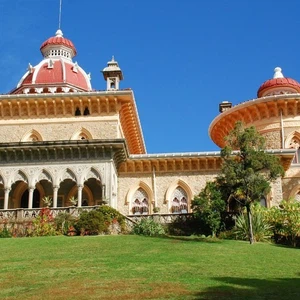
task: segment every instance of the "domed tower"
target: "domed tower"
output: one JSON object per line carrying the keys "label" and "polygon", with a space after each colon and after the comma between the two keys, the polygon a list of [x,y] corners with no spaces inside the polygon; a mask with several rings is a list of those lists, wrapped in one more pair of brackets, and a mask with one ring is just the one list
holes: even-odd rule
{"label": "domed tower", "polygon": [[92,89],[90,81],[90,77],[78,64],[72,60],[76,55],[76,49],[72,41],[64,37],[62,32],[59,28],[56,32],[55,36],[48,39],[41,45],[40,50],[43,56],[43,60],[37,65],[33,67],[30,63],[27,71],[19,82],[17,86],[10,94],[17,94],[50,93],[91,91]]}
{"label": "domed tower", "polygon": [[248,101],[242,103],[225,110],[211,122],[209,133],[212,140],[221,148],[225,146],[225,138],[233,128],[236,121],[242,121],[246,126],[250,126],[254,125],[261,134],[266,138],[267,148],[272,149],[277,149],[290,148],[290,146],[295,140],[294,136],[299,136],[296,141],[300,143],[300,132],[298,133],[300,126],[300,84],[295,80],[291,78],[287,78],[283,76],[281,68],[277,67],[274,71],[275,72],[273,78],[266,81],[260,86],[257,92],[258,98]]}

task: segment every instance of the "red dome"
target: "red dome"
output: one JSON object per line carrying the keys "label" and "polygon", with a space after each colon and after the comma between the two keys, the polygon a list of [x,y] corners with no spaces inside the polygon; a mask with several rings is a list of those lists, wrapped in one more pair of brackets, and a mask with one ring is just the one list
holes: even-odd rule
{"label": "red dome", "polygon": [[41,52],[46,46],[51,45],[56,45],[54,46],[60,45],[65,46],[72,49],[74,53],[74,57],[77,53],[76,49],[72,41],[63,37],[64,36],[54,36],[56,37],[51,37],[44,42],[42,44],[40,48]]}
{"label": "red dome", "polygon": [[[275,68],[275,74],[273,79],[270,79],[264,82],[260,87],[257,92],[257,96],[258,98],[274,94],[291,93],[300,93],[300,84],[295,80],[291,78],[287,78],[283,77],[282,73],[280,68]],[[273,89],[273,94],[272,92]]]}

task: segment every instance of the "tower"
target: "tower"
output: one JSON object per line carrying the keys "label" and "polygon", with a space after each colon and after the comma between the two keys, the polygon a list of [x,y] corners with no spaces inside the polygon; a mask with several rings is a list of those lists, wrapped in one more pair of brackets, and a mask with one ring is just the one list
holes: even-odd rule
{"label": "tower", "polygon": [[119,83],[122,79],[123,81],[123,74],[119,66],[117,60],[116,62],[113,55],[112,60],[107,63],[107,67],[105,67],[102,71],[104,78],[107,82],[107,86],[106,90],[119,90]]}

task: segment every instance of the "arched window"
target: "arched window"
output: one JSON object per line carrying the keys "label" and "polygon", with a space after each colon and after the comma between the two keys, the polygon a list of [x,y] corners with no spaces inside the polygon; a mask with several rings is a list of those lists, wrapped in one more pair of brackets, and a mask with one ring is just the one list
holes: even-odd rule
{"label": "arched window", "polygon": [[295,156],[292,163],[296,164],[300,163],[300,148],[299,150],[300,143],[299,139],[297,137],[293,137],[289,145],[289,148],[295,149],[297,150],[295,154]]}
{"label": "arched window", "polygon": [[188,211],[188,203],[187,198],[188,200],[187,194],[183,188],[179,187],[177,187],[173,193],[172,198],[172,208],[171,206],[172,213],[187,213]]}
{"label": "arched window", "polygon": [[149,204],[148,197],[145,191],[141,188],[139,188],[135,193],[133,197],[132,209],[132,213],[135,214],[139,215],[142,214],[148,214],[149,212]]}

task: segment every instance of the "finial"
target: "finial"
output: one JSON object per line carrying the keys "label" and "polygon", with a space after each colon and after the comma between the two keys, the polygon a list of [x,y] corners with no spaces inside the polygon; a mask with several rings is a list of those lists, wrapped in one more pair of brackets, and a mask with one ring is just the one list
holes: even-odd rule
{"label": "finial", "polygon": [[112,60],[110,60],[114,62],[115,61],[114,56],[113,54],[112,56]]}
{"label": "finial", "polygon": [[273,77],[274,79],[279,78],[284,78],[284,77],[282,73],[282,69],[280,67],[276,67],[274,70],[274,76]]}
{"label": "finial", "polygon": [[63,33],[61,29],[58,29],[55,34],[57,37],[62,37],[63,35]]}

